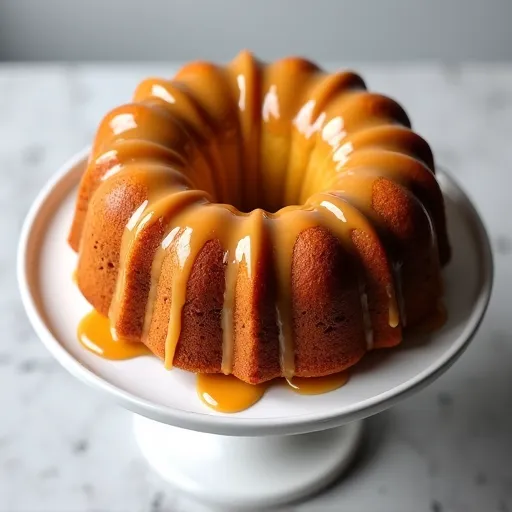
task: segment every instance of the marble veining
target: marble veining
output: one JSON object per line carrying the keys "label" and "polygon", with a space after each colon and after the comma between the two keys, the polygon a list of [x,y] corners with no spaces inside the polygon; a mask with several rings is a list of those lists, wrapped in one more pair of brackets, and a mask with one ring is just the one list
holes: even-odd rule
{"label": "marble veining", "polygon": [[[510,320],[512,280],[512,220],[508,214],[512,184],[512,65],[377,65],[349,63],[363,75],[371,88],[398,98],[410,114],[416,130],[430,141],[439,162],[449,167],[475,201],[489,229],[495,250],[496,275],[495,289],[489,312],[477,338],[459,362],[430,388],[369,421],[366,442],[354,470],[346,479],[309,501],[282,510],[302,512],[347,510],[351,512],[449,512],[512,511],[512,335]],[[101,117],[107,109],[127,99],[140,79],[149,75],[172,76],[175,65],[0,65],[0,203],[6,213],[0,217],[0,442],[0,512],[82,512],[91,511],[136,512],[140,511],[207,512],[213,510],[177,494],[147,468],[132,438],[130,415],[69,376],[49,355],[30,328],[19,300],[14,270],[15,247],[24,215],[40,187],[65,159],[89,142]]]}

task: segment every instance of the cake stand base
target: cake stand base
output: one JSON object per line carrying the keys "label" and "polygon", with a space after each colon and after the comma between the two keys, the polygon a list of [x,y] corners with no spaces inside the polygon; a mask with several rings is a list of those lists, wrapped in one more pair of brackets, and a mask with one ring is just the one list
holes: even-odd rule
{"label": "cake stand base", "polygon": [[362,421],[356,421],[341,427],[305,434],[284,436],[246,437],[223,436],[182,429],[157,422],[135,414],[134,425],[136,439],[144,456],[152,468],[164,479],[176,488],[200,500],[227,507],[260,508],[278,505],[294,501],[316,492],[333,482],[350,464],[358,448],[362,434]]}

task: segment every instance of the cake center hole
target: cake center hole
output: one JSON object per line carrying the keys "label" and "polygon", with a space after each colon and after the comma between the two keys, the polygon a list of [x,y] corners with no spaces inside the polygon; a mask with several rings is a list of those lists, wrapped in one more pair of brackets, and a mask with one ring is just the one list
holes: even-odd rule
{"label": "cake center hole", "polygon": [[297,176],[292,180],[285,176],[282,179],[278,179],[277,172],[275,177],[268,177],[267,173],[259,172],[255,179],[244,172],[241,175],[241,181],[239,190],[234,190],[223,202],[231,204],[243,213],[249,213],[256,209],[261,209],[270,213],[274,213],[287,206],[296,205],[301,204],[302,182],[301,177]]}

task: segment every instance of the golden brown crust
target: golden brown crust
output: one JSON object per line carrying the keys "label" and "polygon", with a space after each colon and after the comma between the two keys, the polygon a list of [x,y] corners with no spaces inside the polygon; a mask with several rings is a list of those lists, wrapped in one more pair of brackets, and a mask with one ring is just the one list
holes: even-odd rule
{"label": "golden brown crust", "polygon": [[204,373],[220,372],[222,356],[222,337],[221,318],[224,290],[224,274],[225,270],[223,260],[224,252],[218,240],[208,241],[198,255],[194,263],[187,287],[186,301],[182,311],[182,326],[180,338],[176,350],[173,363],[176,367],[195,372]]}
{"label": "golden brown crust", "polygon": [[386,289],[387,284],[393,280],[393,276],[390,275],[388,261],[383,246],[368,233],[355,230],[352,235],[352,240],[358,251],[360,262],[364,270],[370,316],[373,329],[374,348],[392,347],[400,343],[402,339],[402,330],[400,324],[395,327],[390,326],[389,299]]}
{"label": "golden brown crust", "polygon": [[[100,192],[93,196],[88,207],[87,216],[84,220],[84,226],[77,267],[77,283],[85,298],[103,315],[108,315],[118,276],[121,241],[125,227],[133,212],[147,196],[147,189],[136,174],[122,179],[114,179],[103,182]],[[82,230],[79,220],[73,226],[73,230]]]}
{"label": "golden brown crust", "polygon": [[295,375],[307,377],[327,375],[344,370],[357,362],[367,350],[363,325],[361,321],[362,315],[358,284],[355,258],[343,250],[338,240],[324,228],[318,227],[303,232],[298,238],[295,246],[292,270],[292,287],[294,318],[295,350]]}
{"label": "golden brown crust", "polygon": [[437,310],[439,299],[442,295],[439,256],[429,234],[432,228],[429,224],[423,208],[417,199],[412,194],[402,187],[388,180],[383,179],[376,182],[373,189],[373,207],[384,221],[388,230],[392,233],[397,253],[404,255],[400,273],[400,279],[405,309],[405,322],[408,327],[419,324]]}

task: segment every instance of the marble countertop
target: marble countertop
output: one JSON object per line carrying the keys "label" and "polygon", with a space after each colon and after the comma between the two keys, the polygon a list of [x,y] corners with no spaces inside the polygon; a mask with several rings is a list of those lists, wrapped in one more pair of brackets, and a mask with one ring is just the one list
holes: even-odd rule
{"label": "marble countertop", "polygon": [[[324,511],[373,512],[512,512],[512,331],[510,310],[512,282],[512,222],[508,208],[512,183],[512,65],[356,65],[373,89],[396,96],[407,109],[417,130],[431,142],[438,160],[451,170],[475,201],[490,231],[495,255],[496,275],[493,299],[480,332],[460,361],[433,385],[398,406],[369,420],[369,431],[360,461],[348,477],[313,499],[284,510],[302,512]],[[109,108],[128,99],[138,80],[150,74],[173,75],[173,65],[0,65],[0,202],[4,211],[0,223],[0,512],[78,512],[93,511],[132,512],[141,511],[206,512],[210,509],[175,493],[146,466],[132,438],[130,415],[71,377],[55,362],[31,330],[19,300],[15,275],[15,247],[24,215],[41,186],[66,158],[89,143],[102,114]]]}

